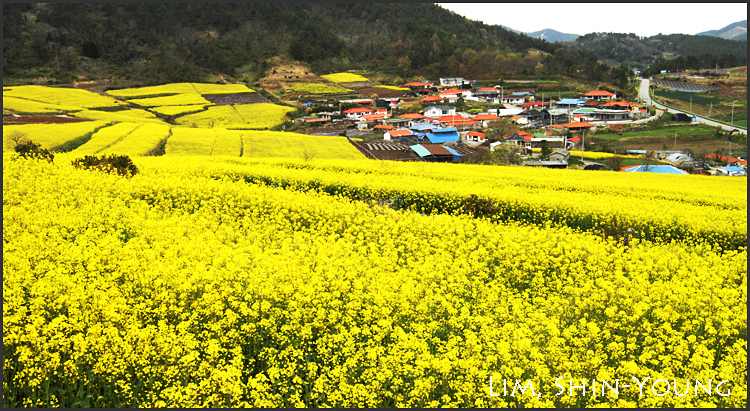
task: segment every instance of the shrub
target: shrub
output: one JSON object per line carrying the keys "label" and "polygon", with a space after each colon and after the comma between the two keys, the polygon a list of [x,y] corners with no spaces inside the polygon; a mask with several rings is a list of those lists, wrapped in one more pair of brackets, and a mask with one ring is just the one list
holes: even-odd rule
{"label": "shrub", "polygon": [[45,159],[51,163],[54,161],[54,155],[47,149],[43,149],[40,144],[35,143],[30,140],[24,140],[24,135],[21,133],[16,133],[10,137],[15,143],[14,151],[25,158],[38,159]]}
{"label": "shrub", "polygon": [[86,156],[75,160],[71,163],[77,168],[102,171],[109,173],[113,172],[123,176],[130,177],[138,173],[138,169],[132,161],[130,157],[125,155],[113,155],[105,156]]}

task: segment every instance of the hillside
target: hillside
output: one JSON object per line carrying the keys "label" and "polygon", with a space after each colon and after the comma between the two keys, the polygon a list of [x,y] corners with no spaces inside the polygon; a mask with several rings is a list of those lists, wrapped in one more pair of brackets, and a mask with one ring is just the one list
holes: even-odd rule
{"label": "hillside", "polygon": [[681,57],[689,60],[687,64],[693,69],[712,68],[717,66],[721,68],[738,66],[747,64],[747,44],[718,37],[679,34],[665,35],[658,35],[646,38],[640,37],[634,34],[614,33],[590,33],[576,39],[573,43],[577,47],[594,53],[602,60],[610,60],[617,63],[624,63],[632,67],[638,67],[642,68],[660,61]]}
{"label": "hillside", "polygon": [[5,84],[54,84],[106,79],[121,84],[125,81],[138,85],[151,85],[175,82],[208,82],[241,81],[254,86],[258,79],[267,75],[271,60],[278,57],[299,61],[317,74],[355,70],[371,71],[405,78],[462,76],[467,78],[496,80],[501,77],[519,75],[557,75],[576,72],[569,62],[585,66],[582,76],[594,73],[597,59],[593,53],[567,45],[534,38],[504,28],[473,21],[433,4],[186,4],[78,4],[33,3],[3,5],[3,71]]}
{"label": "hillside", "polygon": [[571,42],[576,40],[581,35],[575,34],[564,33],[551,29],[546,29],[538,31],[525,33],[527,35],[534,38],[544,39],[550,42]]}
{"label": "hillside", "polygon": [[721,29],[717,30],[713,30],[697,33],[697,35],[713,36],[731,40],[747,40],[747,20],[743,20],[738,22],[733,23]]}

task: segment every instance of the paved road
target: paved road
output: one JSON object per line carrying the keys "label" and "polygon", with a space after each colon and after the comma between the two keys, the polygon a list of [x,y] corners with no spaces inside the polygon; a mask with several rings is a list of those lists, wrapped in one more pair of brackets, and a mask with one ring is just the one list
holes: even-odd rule
{"label": "paved road", "polygon": [[[639,90],[639,97],[649,105],[654,105],[657,109],[657,116],[659,110],[669,110],[669,113],[684,113],[690,116],[693,114],[671,108],[666,107],[652,100],[649,94],[649,89],[650,81],[647,79],[642,79]],[[721,126],[723,130],[730,131],[734,129],[745,135],[747,134],[747,130],[736,126],[731,126],[698,116],[696,121],[701,124],[706,124],[713,127]]]}

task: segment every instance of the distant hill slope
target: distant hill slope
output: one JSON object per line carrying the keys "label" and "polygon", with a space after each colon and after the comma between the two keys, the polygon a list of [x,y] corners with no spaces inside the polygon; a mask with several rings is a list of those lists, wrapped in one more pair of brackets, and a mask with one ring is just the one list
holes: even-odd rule
{"label": "distant hill slope", "polygon": [[572,34],[560,32],[553,29],[544,29],[539,31],[524,33],[527,35],[534,38],[544,39],[550,42],[571,42],[576,40],[580,35],[576,34]]}
{"label": "distant hill slope", "polygon": [[659,35],[643,38],[634,34],[614,33],[589,33],[576,39],[572,44],[584,50],[593,52],[602,60],[609,60],[619,63],[625,63],[631,66],[644,67],[661,60],[669,60],[677,57],[692,58],[691,66],[703,65],[707,67],[713,67],[718,60],[723,67],[745,65],[747,61],[747,47],[746,43],[726,39],[718,37],[679,34]]}
{"label": "distant hill slope", "polygon": [[747,40],[747,20],[743,20],[738,22],[733,23],[719,30],[712,30],[699,33],[696,35],[701,35],[718,37],[731,40]]}
{"label": "distant hill slope", "polygon": [[581,35],[575,34],[564,33],[553,29],[549,29],[549,28],[533,32],[524,32],[505,26],[500,26],[516,33],[523,34],[533,38],[542,39],[546,40],[551,43],[560,42],[571,42],[577,39]]}

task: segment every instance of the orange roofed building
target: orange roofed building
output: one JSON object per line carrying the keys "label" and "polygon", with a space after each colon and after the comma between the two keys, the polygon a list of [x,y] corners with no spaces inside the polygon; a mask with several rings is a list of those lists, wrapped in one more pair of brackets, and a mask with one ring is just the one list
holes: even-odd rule
{"label": "orange roofed building", "polygon": [[612,100],[616,98],[616,94],[603,90],[594,90],[582,95],[582,99],[587,100],[593,100],[597,101],[604,100]]}

